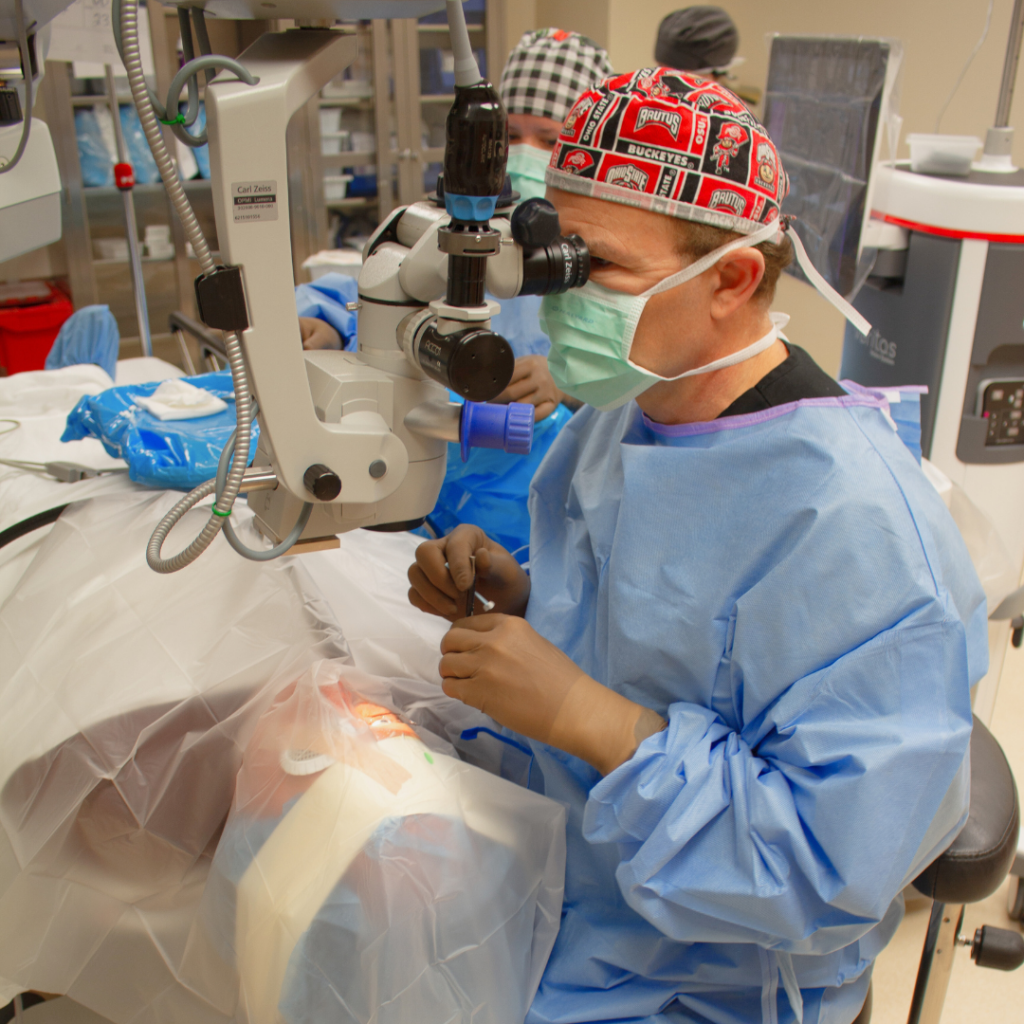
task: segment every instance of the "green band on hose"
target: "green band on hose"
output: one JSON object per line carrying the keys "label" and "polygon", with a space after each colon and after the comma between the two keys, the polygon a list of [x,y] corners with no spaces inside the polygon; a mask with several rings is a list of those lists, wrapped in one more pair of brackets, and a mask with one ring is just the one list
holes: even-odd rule
{"label": "green band on hose", "polygon": [[185,119],[184,115],[179,113],[174,119],[170,120],[157,119],[163,124],[172,127],[179,124],[184,125],[185,123]]}
{"label": "green band on hose", "polygon": [[231,509],[226,512],[220,512],[215,505],[212,509],[213,514],[220,517],[225,518],[231,515]]}

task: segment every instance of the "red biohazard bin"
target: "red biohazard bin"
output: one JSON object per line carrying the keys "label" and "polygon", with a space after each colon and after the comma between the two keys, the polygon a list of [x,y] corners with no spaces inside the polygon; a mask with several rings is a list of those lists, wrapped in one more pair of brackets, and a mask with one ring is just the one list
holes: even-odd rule
{"label": "red biohazard bin", "polygon": [[10,375],[21,372],[43,369],[47,357],[61,326],[73,313],[73,306],[64,293],[52,285],[48,285],[49,297],[29,304],[0,304],[0,374]]}

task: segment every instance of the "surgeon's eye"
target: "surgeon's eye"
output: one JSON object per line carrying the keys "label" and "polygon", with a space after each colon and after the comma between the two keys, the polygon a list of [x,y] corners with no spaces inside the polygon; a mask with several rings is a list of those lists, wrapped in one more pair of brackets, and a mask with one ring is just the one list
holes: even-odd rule
{"label": "surgeon's eye", "polygon": [[590,264],[592,269],[599,268],[604,268],[613,266],[615,265],[611,261],[595,256],[591,252],[590,259]]}

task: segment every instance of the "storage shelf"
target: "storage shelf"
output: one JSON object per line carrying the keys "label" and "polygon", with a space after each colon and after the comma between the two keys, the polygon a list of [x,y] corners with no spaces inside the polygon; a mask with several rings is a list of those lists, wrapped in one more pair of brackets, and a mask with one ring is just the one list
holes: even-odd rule
{"label": "storage shelf", "polygon": [[327,153],[321,154],[321,160],[324,166],[361,166],[375,164],[377,160],[377,153],[374,149],[366,151],[343,151],[339,153]]}
{"label": "storage shelf", "polygon": [[[115,185],[108,186],[88,186],[82,189],[87,201],[89,197],[106,198],[121,194]],[[162,182],[140,184],[134,185],[133,192],[140,195],[155,195],[165,193],[165,188]],[[211,181],[207,179],[190,179],[182,183],[186,192],[193,192],[200,193],[211,190]]]}
{"label": "storage shelf", "polygon": [[424,104],[453,104],[456,98],[454,94],[435,94],[433,95],[420,95],[420,102]]}
{"label": "storage shelf", "polygon": [[[129,258],[105,258],[93,257],[92,261],[95,266],[129,265]],[[160,258],[155,258],[143,255],[140,260],[144,264],[170,264],[174,263],[176,256]],[[220,262],[221,258],[219,251],[211,250],[211,256],[216,262]],[[191,255],[185,257],[191,262],[195,262],[198,266],[198,261],[195,256]]]}
{"label": "storage shelf", "polygon": [[[419,33],[422,35],[442,34],[449,38],[449,27],[445,24],[419,24]],[[466,24],[470,34],[478,33],[481,34],[485,33],[485,26],[480,24]]]}
{"label": "storage shelf", "polygon": [[319,100],[319,106],[322,108],[350,108],[370,110],[374,105],[374,101],[372,96],[368,97],[345,96],[339,97],[326,96],[321,96]]}
{"label": "storage shelf", "polygon": [[379,196],[371,197],[348,197],[343,199],[333,200],[326,200],[325,204],[329,210],[350,210],[366,208],[377,205]]}
{"label": "storage shelf", "polygon": [[[130,262],[128,258],[102,258],[94,257],[92,261],[94,265],[100,266],[109,265],[126,265]],[[175,258],[174,256],[159,259],[146,256],[140,257],[142,264],[173,263]]]}
{"label": "storage shelf", "polygon": [[[72,107],[89,107],[97,105],[102,105],[109,108],[109,98],[104,94],[97,95],[76,95],[72,96]],[[129,92],[125,94],[118,94],[118,101],[119,105],[131,105],[133,102],[133,98]]]}

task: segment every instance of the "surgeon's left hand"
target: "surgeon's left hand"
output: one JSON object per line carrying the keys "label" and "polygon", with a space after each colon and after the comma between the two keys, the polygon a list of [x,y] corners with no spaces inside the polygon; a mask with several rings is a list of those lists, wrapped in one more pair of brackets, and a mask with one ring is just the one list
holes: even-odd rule
{"label": "surgeon's left hand", "polygon": [[521,734],[556,747],[583,759],[605,775],[630,758],[643,740],[667,724],[658,714],[617,694],[582,672],[563,652],[541,636],[521,617],[496,614],[486,614],[458,620],[442,640],[440,669],[445,693],[484,712],[501,724]]}
{"label": "surgeon's left hand", "polygon": [[516,358],[513,375],[508,386],[494,401],[503,404],[518,402],[532,404],[535,408],[535,421],[540,421],[553,413],[565,396],[556,386],[549,370],[546,357],[538,355]]}

